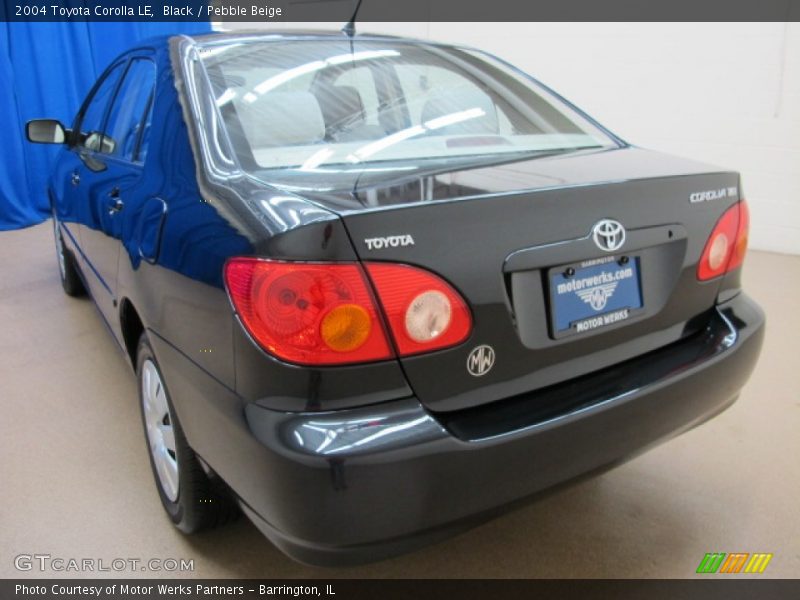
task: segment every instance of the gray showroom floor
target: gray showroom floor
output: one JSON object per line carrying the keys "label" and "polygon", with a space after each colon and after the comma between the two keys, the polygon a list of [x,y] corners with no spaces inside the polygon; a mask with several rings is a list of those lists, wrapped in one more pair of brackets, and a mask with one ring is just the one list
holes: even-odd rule
{"label": "gray showroom floor", "polygon": [[574,486],[458,537],[410,555],[362,567],[338,570],[308,568],[284,557],[244,518],[225,528],[189,538],[172,529],[162,511],[152,482],[138,412],[134,378],[90,301],[65,297],[59,284],[49,222],[26,230],[0,233],[0,527],[0,577],[25,576],[14,569],[13,558],[20,554],[45,554],[66,558],[192,558],[196,577],[691,577],[706,552],[769,552],[775,554],[763,577],[800,576],[800,264],[800,258],[750,251],[746,271],[746,287],[768,312],[768,335],[761,362],[738,403],[715,420],[600,477]]}

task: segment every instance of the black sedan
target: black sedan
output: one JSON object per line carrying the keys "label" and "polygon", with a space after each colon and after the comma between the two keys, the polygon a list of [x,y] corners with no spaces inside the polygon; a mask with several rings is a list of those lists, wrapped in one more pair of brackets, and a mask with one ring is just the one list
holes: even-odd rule
{"label": "black sedan", "polygon": [[63,289],[72,296],[88,291],[137,375],[145,433],[158,492],[173,523],[186,533],[219,523],[241,508],[278,547],[297,560],[317,564],[342,564],[380,559],[439,539],[558,484],[607,468],[711,418],[734,402],[757,362],[764,331],[764,313],[741,291],[740,276],[747,244],[748,214],[737,173],[630,146],[550,90],[508,64],[474,49],[387,37],[299,32],[276,35],[215,35],[154,39],[117,58],[95,85],[69,129],[50,119],[28,122],[29,140],[63,145],[48,187]]}

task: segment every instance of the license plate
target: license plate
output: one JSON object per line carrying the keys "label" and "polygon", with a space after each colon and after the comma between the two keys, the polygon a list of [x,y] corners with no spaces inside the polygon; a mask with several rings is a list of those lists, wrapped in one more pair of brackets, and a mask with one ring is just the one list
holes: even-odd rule
{"label": "license plate", "polygon": [[643,308],[640,285],[638,257],[610,257],[567,266],[549,269],[552,324],[556,334],[563,334],[567,332],[580,333],[611,325],[627,319],[636,311]]}

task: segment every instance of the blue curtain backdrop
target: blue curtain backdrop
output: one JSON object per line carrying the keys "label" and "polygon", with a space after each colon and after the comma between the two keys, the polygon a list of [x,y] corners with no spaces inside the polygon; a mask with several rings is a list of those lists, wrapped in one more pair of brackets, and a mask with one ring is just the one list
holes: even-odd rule
{"label": "blue curtain backdrop", "polygon": [[48,217],[48,203],[45,192],[48,173],[57,148],[53,146],[27,143],[24,128],[28,120],[41,117],[56,118],[69,125],[88,91],[96,79],[115,57],[141,39],[163,34],[188,33],[204,33],[210,31],[209,23],[73,22],[0,22],[0,119],[5,131],[0,140],[0,230],[30,226]]}

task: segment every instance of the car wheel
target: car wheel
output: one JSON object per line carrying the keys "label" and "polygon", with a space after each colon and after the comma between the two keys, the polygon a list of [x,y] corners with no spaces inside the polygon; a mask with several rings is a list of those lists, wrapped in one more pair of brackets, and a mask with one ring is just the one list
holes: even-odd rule
{"label": "car wheel", "polygon": [[160,369],[146,335],[142,334],[138,344],[137,359],[137,376],[142,417],[151,466],[160,498],[167,513],[177,528],[186,533],[193,533],[206,528],[220,525],[237,516],[238,510],[221,481],[209,479],[195,454],[188,444],[174,410]]}
{"label": "car wheel", "polygon": [[77,269],[75,262],[74,256],[64,247],[62,235],[56,217],[53,215],[53,221],[55,244],[61,282],[63,288],[66,294],[70,296],[76,297],[84,295],[86,291]]}

